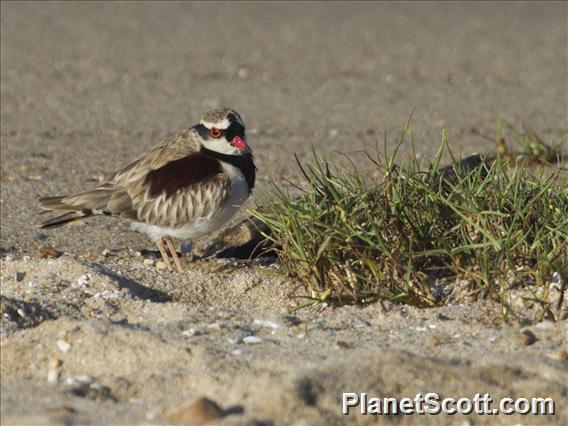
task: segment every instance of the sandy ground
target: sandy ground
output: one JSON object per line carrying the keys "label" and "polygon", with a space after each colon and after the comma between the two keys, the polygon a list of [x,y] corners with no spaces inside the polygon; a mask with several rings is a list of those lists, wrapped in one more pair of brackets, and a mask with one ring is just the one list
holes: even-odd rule
{"label": "sandy ground", "polygon": [[[258,199],[270,180],[298,179],[292,153],[308,158],[311,145],[331,155],[336,149],[359,158],[356,150],[371,149],[385,131],[390,142],[414,108],[413,129],[419,155],[434,152],[444,126],[456,151],[466,154],[491,149],[475,132],[492,133],[497,117],[552,137],[568,129],[567,7],[565,3],[440,4],[418,3],[330,4],[206,3],[137,4],[1,2],[1,312],[1,424],[130,424],[187,423],[193,414],[184,408],[202,395],[218,403],[225,412],[213,424],[344,424],[349,422],[411,424],[568,424],[568,366],[565,355],[568,324],[524,320],[521,325],[502,326],[497,307],[490,304],[459,304],[426,310],[391,305],[288,312],[295,283],[282,277],[276,264],[203,259],[188,264],[189,272],[181,276],[156,269],[153,260],[138,254],[152,244],[116,221],[94,220],[87,224],[38,233],[37,197],[89,188],[101,176],[162,139],[195,123],[203,111],[219,105],[234,106],[245,118],[259,169]],[[433,392],[455,398],[488,392],[492,397],[553,397],[557,404],[554,416],[342,416],[341,392],[363,392],[376,396],[412,397],[419,392]],[[57,259],[39,259],[36,253],[39,244],[51,245],[64,253]]]}

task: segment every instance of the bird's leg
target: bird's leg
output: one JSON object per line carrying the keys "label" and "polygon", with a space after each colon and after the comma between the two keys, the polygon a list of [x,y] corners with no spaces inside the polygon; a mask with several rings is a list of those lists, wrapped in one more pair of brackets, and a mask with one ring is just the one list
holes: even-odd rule
{"label": "bird's leg", "polygon": [[165,240],[172,255],[176,268],[179,273],[183,273],[183,267],[179,258],[177,254],[177,252],[172,240],[171,237],[164,237]]}
{"label": "bird's leg", "polygon": [[160,238],[156,241],[156,245],[157,245],[159,250],[168,270],[172,272],[173,268],[166,250],[165,251],[164,242],[164,238]]}

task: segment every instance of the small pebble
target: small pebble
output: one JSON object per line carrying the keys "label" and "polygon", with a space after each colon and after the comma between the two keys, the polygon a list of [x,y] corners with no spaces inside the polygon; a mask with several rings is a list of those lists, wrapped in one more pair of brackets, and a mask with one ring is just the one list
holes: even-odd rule
{"label": "small pebble", "polygon": [[87,274],[83,274],[77,281],[77,285],[79,286],[83,286],[90,282],[90,276]]}
{"label": "small pebble", "polygon": [[108,257],[110,254],[111,253],[110,250],[106,249],[104,249],[101,253],[102,256],[104,257]]}
{"label": "small pebble", "polygon": [[25,272],[16,272],[15,275],[15,281],[17,282],[21,282],[24,278],[26,274]]}
{"label": "small pebble", "polygon": [[441,342],[441,340],[438,336],[434,335],[430,335],[425,338],[425,343],[429,346],[434,347],[438,346]]}
{"label": "small pebble", "polygon": [[48,362],[48,366],[52,369],[60,368],[63,363],[62,360],[56,357],[51,357]]}
{"label": "small pebble", "polygon": [[196,335],[197,334],[198,334],[195,328],[191,328],[187,330],[184,330],[182,333],[183,336],[191,337]]}
{"label": "small pebble", "polygon": [[19,308],[18,307],[17,312],[22,318],[25,318],[27,315],[23,308]]}
{"label": "small pebble", "polygon": [[531,345],[536,342],[537,338],[531,331],[527,330],[521,331],[512,327],[508,326],[503,329],[503,336],[513,343],[519,346],[527,346]]}
{"label": "small pebble", "polygon": [[266,320],[259,319],[255,319],[254,322],[254,324],[270,328],[276,330],[282,328],[282,325],[278,323]]}
{"label": "small pebble", "polygon": [[354,327],[357,328],[361,328],[368,327],[369,325],[367,322],[360,319],[355,319],[354,323]]}
{"label": "small pebble", "polygon": [[248,79],[250,75],[250,69],[247,67],[240,67],[237,73],[239,78],[242,79]]}
{"label": "small pebble", "polygon": [[247,336],[242,339],[242,341],[246,344],[256,344],[263,343],[264,341],[263,339],[257,336]]}
{"label": "small pebble", "polygon": [[86,375],[80,375],[78,376],[72,376],[68,377],[65,381],[65,384],[70,386],[83,385],[91,385],[91,387],[95,387],[100,385],[96,384],[95,380],[92,376]]}
{"label": "small pebble", "polygon": [[15,256],[12,254],[7,254],[4,259],[6,261],[11,262],[11,261],[15,260]]}
{"label": "small pebble", "polygon": [[339,339],[336,343],[336,349],[348,349],[352,348],[352,345],[350,343],[340,340]]}
{"label": "small pebble", "polygon": [[156,262],[155,266],[157,270],[162,270],[167,269],[166,263],[162,261],[157,261],[159,262]]}
{"label": "small pebble", "polygon": [[565,364],[568,363],[568,352],[564,350],[560,350],[560,351],[553,352],[549,354],[548,355],[549,358],[555,361],[557,361]]}
{"label": "small pebble", "polygon": [[559,291],[561,290],[562,283],[562,279],[560,274],[558,272],[554,272],[552,276],[551,283],[551,287],[554,288]]}
{"label": "small pebble", "polygon": [[332,139],[336,137],[337,137],[337,136],[339,132],[337,129],[330,129],[329,132],[329,138]]}
{"label": "small pebble", "polygon": [[164,417],[172,424],[189,425],[204,425],[223,418],[225,414],[221,407],[213,401],[205,397],[201,397],[189,405],[167,415]]}
{"label": "small pebble", "polygon": [[62,405],[62,406],[51,407],[46,409],[47,412],[61,414],[75,414],[77,411],[72,407],[66,405]]}
{"label": "small pebble", "polygon": [[146,258],[143,262],[145,266],[154,266],[155,262],[155,260],[153,259]]}
{"label": "small pebble", "polygon": [[35,252],[37,258],[44,259],[53,259],[58,258],[61,256],[62,252],[59,251],[53,247],[48,245],[38,245]]}
{"label": "small pebble", "polygon": [[64,340],[60,339],[55,343],[60,351],[65,353],[69,351],[71,347],[71,344]]}
{"label": "small pebble", "polygon": [[57,383],[59,379],[60,375],[60,369],[56,368],[50,368],[48,371],[47,379],[48,383],[53,384]]}

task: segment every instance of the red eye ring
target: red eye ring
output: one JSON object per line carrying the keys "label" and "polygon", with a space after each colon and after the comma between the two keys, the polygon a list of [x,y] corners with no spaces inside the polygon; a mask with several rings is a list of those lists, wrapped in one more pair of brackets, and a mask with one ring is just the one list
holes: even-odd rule
{"label": "red eye ring", "polygon": [[212,128],[209,133],[214,138],[220,138],[223,134],[224,133],[220,130],[216,128]]}

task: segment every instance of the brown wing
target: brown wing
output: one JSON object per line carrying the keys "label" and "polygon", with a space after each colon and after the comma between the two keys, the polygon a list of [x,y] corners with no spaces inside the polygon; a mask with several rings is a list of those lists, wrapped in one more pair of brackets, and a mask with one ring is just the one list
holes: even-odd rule
{"label": "brown wing", "polygon": [[149,171],[141,181],[132,182],[127,188],[132,200],[132,207],[136,212],[138,220],[146,223],[163,226],[179,227],[197,220],[211,217],[215,214],[227,195],[230,185],[230,178],[224,173],[219,161],[198,152],[167,163],[157,169]]}
{"label": "brown wing", "polygon": [[193,131],[188,130],[178,134],[143,153],[136,159],[112,175],[109,180],[109,184],[119,187],[125,187],[129,184],[144,178],[146,174],[152,170],[158,169],[168,163],[195,153],[199,153],[200,149],[200,145]]}

